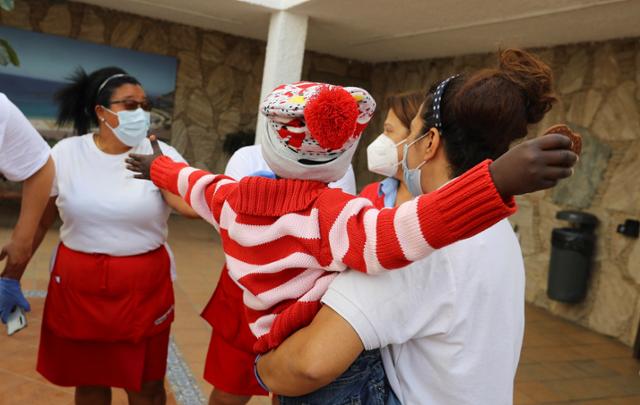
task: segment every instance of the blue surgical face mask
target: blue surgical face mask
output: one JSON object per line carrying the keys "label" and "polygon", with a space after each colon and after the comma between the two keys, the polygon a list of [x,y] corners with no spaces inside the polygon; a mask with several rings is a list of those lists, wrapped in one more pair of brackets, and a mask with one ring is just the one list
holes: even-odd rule
{"label": "blue surgical face mask", "polygon": [[412,142],[404,145],[403,152],[402,166],[403,170],[403,180],[408,190],[412,195],[412,196],[417,197],[423,194],[423,191],[421,183],[421,172],[420,168],[427,162],[425,160],[417,166],[417,167],[413,169],[409,169],[407,160],[409,147],[411,146],[426,136],[426,133],[416,139]]}
{"label": "blue surgical face mask", "polygon": [[119,124],[117,127],[113,128],[105,121],[105,123],[122,143],[128,146],[133,147],[137,146],[147,136],[150,126],[150,113],[140,108],[133,111],[126,110],[117,112],[117,113],[105,108],[108,111],[118,116]]}

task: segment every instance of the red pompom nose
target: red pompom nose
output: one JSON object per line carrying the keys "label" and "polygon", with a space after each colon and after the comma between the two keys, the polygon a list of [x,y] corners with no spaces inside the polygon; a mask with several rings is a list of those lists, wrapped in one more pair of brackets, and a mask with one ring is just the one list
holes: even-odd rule
{"label": "red pompom nose", "polygon": [[348,140],[353,137],[356,127],[359,110],[357,103],[351,94],[343,88],[325,86],[306,104],[304,111],[304,115],[307,127],[313,137],[322,148],[329,150],[336,150],[341,149]]}

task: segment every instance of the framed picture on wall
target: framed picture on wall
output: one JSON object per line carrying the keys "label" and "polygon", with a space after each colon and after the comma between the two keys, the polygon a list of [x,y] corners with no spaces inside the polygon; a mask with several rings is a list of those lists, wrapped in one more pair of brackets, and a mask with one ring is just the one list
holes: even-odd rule
{"label": "framed picture on wall", "polygon": [[67,79],[79,66],[88,73],[104,67],[115,66],[123,69],[140,81],[153,105],[151,116],[151,131],[161,139],[166,140],[170,139],[176,81],[177,58],[121,48],[117,48],[69,38],[0,26],[0,37],[8,41],[15,50],[20,59],[20,66],[0,66],[0,92],[4,92],[12,102],[17,105],[46,140],[52,145],[59,140],[71,134],[71,127],[58,128],[56,122],[57,107],[53,100],[54,94],[67,83]]}

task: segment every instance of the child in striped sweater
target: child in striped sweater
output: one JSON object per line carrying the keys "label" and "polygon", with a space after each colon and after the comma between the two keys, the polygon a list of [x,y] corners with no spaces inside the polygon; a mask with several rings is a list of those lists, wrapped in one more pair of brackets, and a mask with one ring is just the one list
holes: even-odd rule
{"label": "child in striped sweater", "polygon": [[[337,273],[349,269],[374,274],[403,267],[426,256],[434,250],[478,233],[515,212],[516,207],[512,196],[548,187],[549,172],[558,178],[568,176],[549,169],[538,139],[513,150],[494,162],[485,161],[433,193],[427,194],[392,209],[376,209],[369,200],[328,188],[326,184],[342,177],[348,168],[360,137],[375,111],[374,99],[363,89],[306,82],[277,87],[262,103],[261,112],[268,117],[268,136],[261,143],[264,158],[278,178],[248,177],[239,181],[174,162],[157,149],[154,155],[132,155],[127,161],[129,169],[138,173],[137,178],[151,179],[158,187],[179,195],[219,231],[230,275],[244,290],[244,303],[251,330],[258,339],[254,349],[256,353],[263,353],[276,347],[291,333],[307,325],[320,308],[320,299]],[[568,149],[567,143],[560,141],[554,149]]]}

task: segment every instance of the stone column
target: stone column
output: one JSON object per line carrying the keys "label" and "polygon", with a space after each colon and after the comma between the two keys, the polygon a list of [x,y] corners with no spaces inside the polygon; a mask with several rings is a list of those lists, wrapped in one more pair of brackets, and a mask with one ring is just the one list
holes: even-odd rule
{"label": "stone column", "polygon": [[[308,17],[294,14],[287,11],[276,11],[271,15],[265,59],[261,89],[260,102],[264,99],[267,94],[280,84],[299,81],[301,78],[308,22]],[[258,113],[256,133],[256,145],[260,142],[266,134],[266,120],[262,114]]]}

